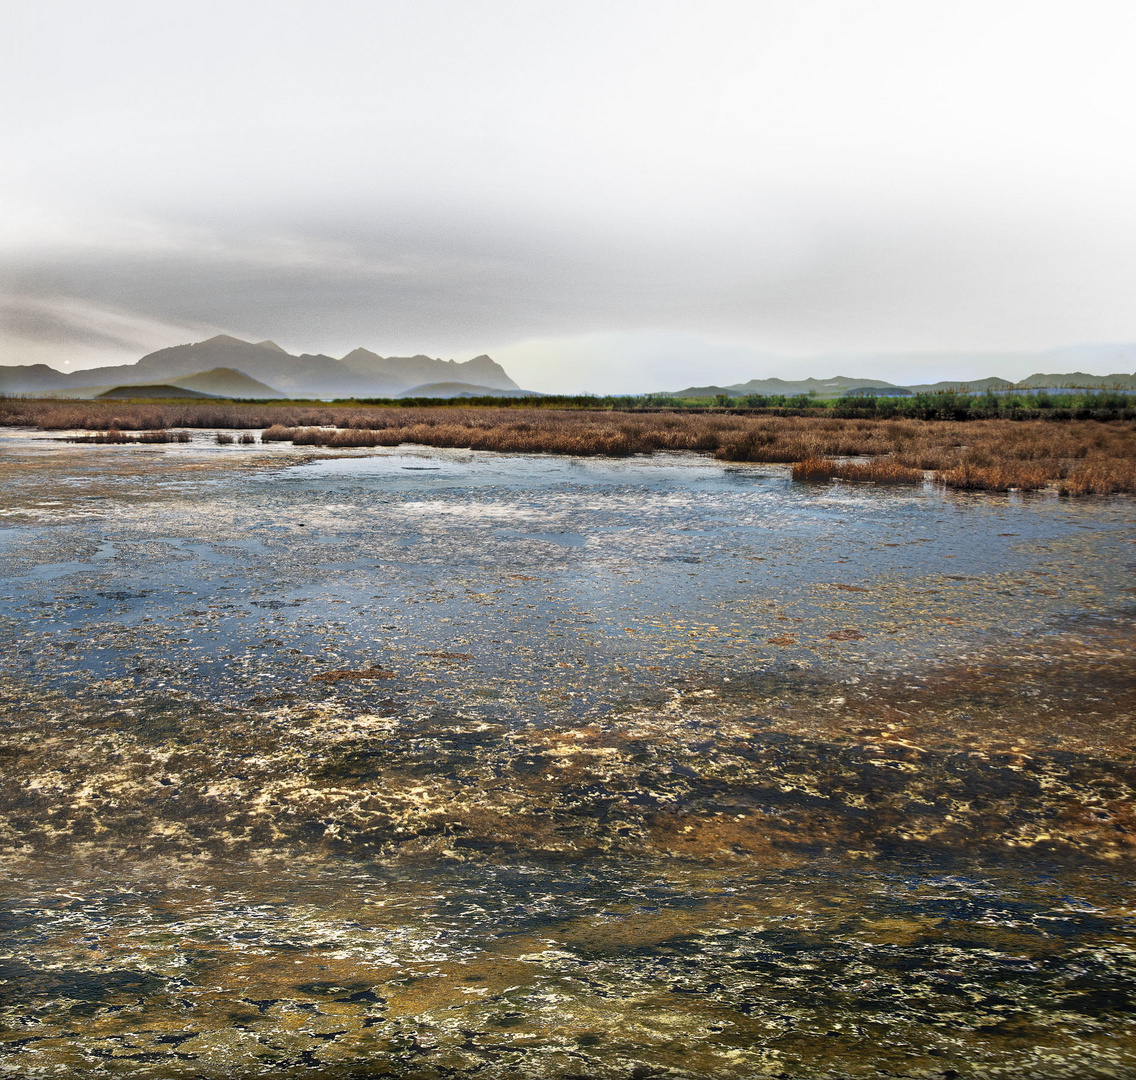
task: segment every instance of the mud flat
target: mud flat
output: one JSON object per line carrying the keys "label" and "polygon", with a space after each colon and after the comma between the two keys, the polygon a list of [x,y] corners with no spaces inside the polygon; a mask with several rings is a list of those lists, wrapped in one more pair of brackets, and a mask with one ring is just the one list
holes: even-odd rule
{"label": "mud flat", "polygon": [[1132,912],[1134,643],[1132,502],[790,484],[787,468],[721,465],[683,454],[615,462],[433,450],[344,453],[286,447],[221,448],[201,435],[187,445],[78,447],[7,433],[0,462],[0,895],[0,1069],[14,1076],[646,1077],[1125,1077],[1136,1075],[1136,935]]}

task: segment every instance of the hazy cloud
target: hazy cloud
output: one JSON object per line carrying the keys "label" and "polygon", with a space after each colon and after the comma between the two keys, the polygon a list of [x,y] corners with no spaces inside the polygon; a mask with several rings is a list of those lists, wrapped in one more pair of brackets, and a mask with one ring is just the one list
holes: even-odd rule
{"label": "hazy cloud", "polygon": [[1079,341],[1135,340],[1136,144],[1130,137],[1129,102],[1135,98],[1133,13],[1125,5],[1012,3],[756,2],[537,5],[491,0],[410,3],[89,5],[52,0],[0,13],[0,32],[17,45],[0,78],[6,152],[0,167],[0,288],[15,299],[0,312],[3,361],[111,362],[215,328],[304,350],[424,351],[458,357],[505,350],[532,371],[531,385],[571,382],[602,341],[620,358],[588,369],[611,385],[661,378],[682,342],[732,343],[697,354],[728,366],[742,356],[862,350],[1031,349]]}
{"label": "hazy cloud", "polygon": [[5,329],[0,341],[0,364],[24,364],[47,363],[59,368],[78,369],[136,359],[142,354],[178,341],[195,340],[219,331],[208,324],[167,322],[126,311],[107,308],[72,296],[0,294],[0,321]]}

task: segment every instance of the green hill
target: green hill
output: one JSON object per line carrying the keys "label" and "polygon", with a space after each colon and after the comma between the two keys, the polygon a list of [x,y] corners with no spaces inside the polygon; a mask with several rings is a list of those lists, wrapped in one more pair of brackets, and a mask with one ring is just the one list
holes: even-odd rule
{"label": "green hill", "polygon": [[542,396],[533,392],[516,389],[504,389],[460,382],[438,382],[417,386],[394,395],[399,398],[447,398],[470,397],[513,397]]}
{"label": "green hill", "polygon": [[200,392],[171,384],[143,384],[118,386],[97,395],[94,400],[175,399],[215,399],[215,395]]}
{"label": "green hill", "polygon": [[285,396],[274,388],[235,369],[224,367],[218,367],[213,369],[182,377],[166,380],[167,384],[213,396],[232,398],[281,398]]}

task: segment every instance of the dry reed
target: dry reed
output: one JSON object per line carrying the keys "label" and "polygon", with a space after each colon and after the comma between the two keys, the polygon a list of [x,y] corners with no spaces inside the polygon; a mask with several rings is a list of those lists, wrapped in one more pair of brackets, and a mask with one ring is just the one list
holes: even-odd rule
{"label": "dry reed", "polygon": [[794,464],[791,477],[796,481],[825,481],[836,479],[859,482],[869,482],[885,484],[918,484],[924,481],[924,470],[906,466],[888,458],[865,462],[837,462],[829,459],[810,457]]}
{"label": "dry reed", "polygon": [[100,444],[149,444],[186,443],[191,440],[188,432],[181,431],[169,432],[164,430],[144,431],[134,435],[126,434],[115,428],[111,428],[106,431],[92,435],[71,437],[68,441],[79,443],[84,442]]}
{"label": "dry reed", "polygon": [[[833,462],[828,476],[885,483],[914,483],[927,470],[946,486],[974,490],[1051,489],[1070,495],[1136,492],[1136,424],[1128,420],[915,420],[661,412],[648,413],[466,406],[409,407],[228,404],[207,402],[148,403],[64,402],[39,399],[0,399],[0,424],[33,426],[42,430],[88,429],[125,439],[127,431],[156,432],[179,428],[218,428],[261,431],[261,440],[342,448],[396,446],[405,443],[500,452],[619,456],[664,451],[708,452],[724,462],[801,463],[813,458]],[[869,458],[869,462],[840,462],[847,457]]]}
{"label": "dry reed", "polygon": [[936,480],[950,487],[966,490],[1006,491],[1011,490],[1040,490],[1048,486],[1053,478],[1044,466],[1015,462],[1011,462],[980,466],[966,461],[954,467],[936,472]]}

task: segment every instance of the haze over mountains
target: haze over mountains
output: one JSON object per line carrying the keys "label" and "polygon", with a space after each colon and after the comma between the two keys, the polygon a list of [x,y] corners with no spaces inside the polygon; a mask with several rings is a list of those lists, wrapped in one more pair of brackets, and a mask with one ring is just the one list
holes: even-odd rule
{"label": "haze over mountains", "polygon": [[[43,364],[0,366],[0,393],[87,398],[112,394],[117,398],[133,396],[195,396],[235,398],[330,397],[401,397],[524,396],[538,392],[521,390],[500,364],[483,354],[463,363],[424,356],[384,357],[360,347],[339,358],[321,354],[292,355],[271,341],[252,343],[225,334],[204,341],[161,349],[144,356],[136,363],[63,372]],[[1098,375],[1071,369],[1078,364],[1107,370],[1109,365],[1136,363],[1136,345],[1078,346],[1030,355],[1030,362],[1066,368],[1062,371],[1039,372],[1014,383],[995,374],[980,379],[898,384],[877,378],[849,376],[751,379],[745,382],[699,385],[660,393],[675,397],[814,394],[821,399],[858,391],[904,394],[926,390],[957,389],[970,391],[1080,387],[1136,391],[1136,374],[1121,373]],[[878,370],[896,357],[883,354],[844,354],[793,359],[762,354],[759,366],[819,371],[840,367]],[[1023,370],[1023,354],[959,354],[929,355],[923,359],[930,370],[988,364],[996,371],[999,364]],[[911,366],[918,370],[921,358],[913,355]]]}
{"label": "haze over mountains", "polygon": [[0,393],[35,393],[92,390],[96,393],[124,384],[166,383],[218,396],[263,397],[286,396],[387,397],[421,390],[424,396],[438,396],[433,385],[443,383],[454,393],[520,393],[519,387],[495,361],[485,354],[462,363],[423,356],[384,357],[359,347],[340,359],[321,354],[291,355],[270,340],[253,344],[225,334],[204,341],[157,350],[133,364],[62,372],[43,364],[0,367]]}

